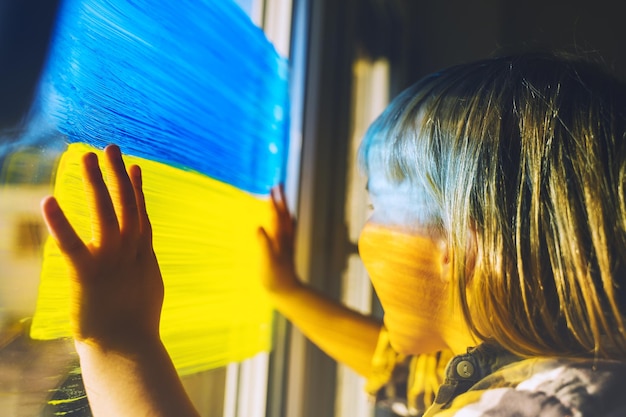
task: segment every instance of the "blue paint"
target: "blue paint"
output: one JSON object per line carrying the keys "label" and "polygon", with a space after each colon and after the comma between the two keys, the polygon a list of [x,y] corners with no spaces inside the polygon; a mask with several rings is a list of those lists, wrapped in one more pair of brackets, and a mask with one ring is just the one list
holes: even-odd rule
{"label": "blue paint", "polygon": [[254,0],[234,0],[250,17],[253,11]]}
{"label": "blue paint", "polygon": [[266,194],[271,186],[283,180],[287,152],[288,108],[287,62],[278,55],[271,44],[240,7],[231,0],[184,0],[157,2],[145,0],[66,0],[61,7],[48,61],[42,77],[33,119],[37,123],[49,125],[65,134],[70,142],[85,142],[100,148],[109,143],[118,143],[124,152],[200,172],[254,194]]}

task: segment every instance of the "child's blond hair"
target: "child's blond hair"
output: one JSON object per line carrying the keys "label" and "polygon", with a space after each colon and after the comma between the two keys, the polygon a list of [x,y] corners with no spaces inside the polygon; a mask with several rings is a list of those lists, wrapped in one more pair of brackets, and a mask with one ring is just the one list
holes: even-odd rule
{"label": "child's blond hair", "polygon": [[[626,87],[597,66],[583,60],[545,54],[530,54],[496,58],[453,67],[425,78],[399,96],[369,129],[360,151],[366,171],[373,158],[384,166],[388,178],[398,181],[410,180],[432,202],[430,223],[440,229],[448,239],[454,269],[452,289],[472,331],[481,338],[492,340],[520,355],[592,356],[603,358],[626,358],[625,305],[626,287]],[[476,250],[475,267],[467,276],[468,247]]]}

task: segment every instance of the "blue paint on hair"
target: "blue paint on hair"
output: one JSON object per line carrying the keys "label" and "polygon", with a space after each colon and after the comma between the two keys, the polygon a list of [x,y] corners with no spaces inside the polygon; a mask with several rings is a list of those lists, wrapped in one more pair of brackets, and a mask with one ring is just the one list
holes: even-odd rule
{"label": "blue paint on hair", "polygon": [[72,142],[84,142],[100,148],[116,142],[123,152],[200,172],[254,194],[266,194],[271,186],[283,180],[287,148],[288,120],[288,66],[286,60],[278,55],[263,33],[232,0],[184,0],[157,2],[145,0],[65,0],[61,6],[47,63],[41,79],[33,120],[59,130]]}

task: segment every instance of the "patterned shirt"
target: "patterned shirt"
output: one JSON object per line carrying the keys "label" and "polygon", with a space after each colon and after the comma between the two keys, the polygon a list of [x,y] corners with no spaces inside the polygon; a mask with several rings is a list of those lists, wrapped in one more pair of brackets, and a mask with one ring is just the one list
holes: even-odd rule
{"label": "patterned shirt", "polygon": [[428,417],[512,417],[615,417],[626,416],[626,362],[606,360],[549,358],[519,358],[500,348],[483,344],[451,359],[446,366],[443,383],[439,386],[433,405],[423,403],[417,406],[404,408],[393,405],[394,399],[384,397],[385,387],[379,390],[377,399],[391,405],[398,415],[414,415]]}
{"label": "patterned shirt", "polygon": [[526,417],[542,416],[559,417],[609,417],[626,416],[626,363],[608,360],[549,358],[518,358],[501,349],[482,345],[452,359],[446,368],[446,378],[439,390],[433,406],[426,412],[425,417],[478,416],[503,417],[507,416]]}

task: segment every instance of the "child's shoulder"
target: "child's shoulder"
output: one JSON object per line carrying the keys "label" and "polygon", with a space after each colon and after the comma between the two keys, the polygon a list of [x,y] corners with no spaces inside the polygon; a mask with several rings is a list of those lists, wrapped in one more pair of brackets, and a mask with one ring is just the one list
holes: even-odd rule
{"label": "child's shoulder", "polygon": [[468,391],[455,398],[450,407],[443,415],[502,416],[555,416],[617,416],[626,415],[626,397],[623,393],[626,386],[626,362],[590,359],[586,360],[550,358],[531,358],[513,362],[498,369],[483,378]]}

